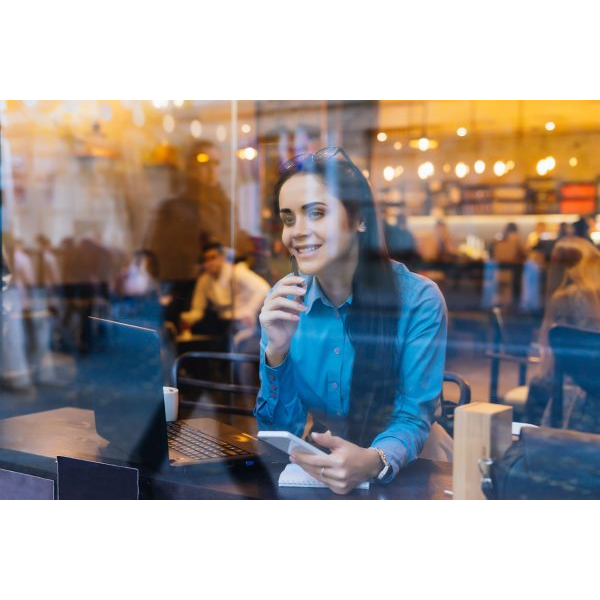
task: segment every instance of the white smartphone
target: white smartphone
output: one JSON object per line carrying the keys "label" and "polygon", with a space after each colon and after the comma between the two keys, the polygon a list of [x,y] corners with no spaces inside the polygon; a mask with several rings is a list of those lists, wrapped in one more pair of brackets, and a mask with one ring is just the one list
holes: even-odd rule
{"label": "white smartphone", "polygon": [[268,443],[289,455],[294,451],[310,453],[316,455],[320,455],[327,456],[325,452],[303,440],[291,433],[286,431],[258,431],[258,439],[262,440]]}

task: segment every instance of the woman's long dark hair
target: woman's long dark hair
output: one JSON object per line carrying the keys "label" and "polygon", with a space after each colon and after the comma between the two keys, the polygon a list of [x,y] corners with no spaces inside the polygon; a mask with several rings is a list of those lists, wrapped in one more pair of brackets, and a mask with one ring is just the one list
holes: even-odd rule
{"label": "woman's long dark hair", "polygon": [[393,408],[398,382],[399,360],[396,342],[400,309],[400,292],[382,233],[371,189],[365,177],[341,149],[339,153],[324,159],[319,158],[319,152],[288,164],[275,186],[275,200],[278,213],[279,196],[282,186],[292,177],[299,174],[312,174],[321,178],[330,192],[343,203],[351,223],[363,222],[367,230],[359,233],[359,252],[358,265],[353,277],[352,290],[353,299],[349,311],[347,326],[348,334],[355,352],[352,374],[347,436],[349,440],[359,445],[368,445],[376,435],[385,428]]}

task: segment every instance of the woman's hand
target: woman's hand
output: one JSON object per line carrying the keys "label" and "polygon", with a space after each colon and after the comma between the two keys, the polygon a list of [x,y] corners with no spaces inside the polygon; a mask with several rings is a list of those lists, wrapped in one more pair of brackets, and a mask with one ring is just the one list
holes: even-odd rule
{"label": "woman's hand", "polygon": [[313,477],[324,483],[334,492],[338,494],[347,494],[362,482],[376,477],[383,468],[382,462],[376,450],[369,448],[363,448],[328,432],[321,434],[313,433],[312,436],[314,441],[321,446],[330,449],[331,453],[326,456],[319,456],[308,453],[294,452],[291,456],[291,462],[298,464]]}
{"label": "woman's hand", "polygon": [[[267,337],[266,359],[270,366],[276,366],[284,360],[288,353],[291,340],[297,328],[300,314],[307,309],[300,299],[306,293],[304,278],[296,276],[286,276],[276,283],[271,294],[266,297],[259,319],[261,326]],[[287,298],[291,295],[295,300]]]}

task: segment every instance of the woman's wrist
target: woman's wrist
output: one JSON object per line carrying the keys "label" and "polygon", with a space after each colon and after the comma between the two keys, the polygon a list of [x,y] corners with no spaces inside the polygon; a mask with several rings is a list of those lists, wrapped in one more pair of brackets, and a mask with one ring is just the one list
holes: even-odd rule
{"label": "woman's wrist", "polygon": [[272,345],[268,344],[265,351],[265,355],[267,362],[270,367],[276,367],[282,364],[287,356],[289,352],[289,345],[284,348],[273,348]]}
{"label": "woman's wrist", "polygon": [[369,479],[375,479],[379,474],[385,466],[379,454],[375,448],[370,447],[366,449],[370,454],[369,463],[370,470],[369,471]]}

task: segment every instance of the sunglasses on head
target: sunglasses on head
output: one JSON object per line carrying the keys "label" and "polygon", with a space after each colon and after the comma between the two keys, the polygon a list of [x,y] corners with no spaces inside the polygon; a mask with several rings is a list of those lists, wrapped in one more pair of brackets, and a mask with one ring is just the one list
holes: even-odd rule
{"label": "sunglasses on head", "polygon": [[340,147],[325,147],[313,153],[303,153],[295,156],[283,164],[280,169],[280,174],[284,174],[304,170],[305,165],[315,164],[316,165],[332,160],[340,161],[349,163],[353,167],[358,170],[344,149]]}

